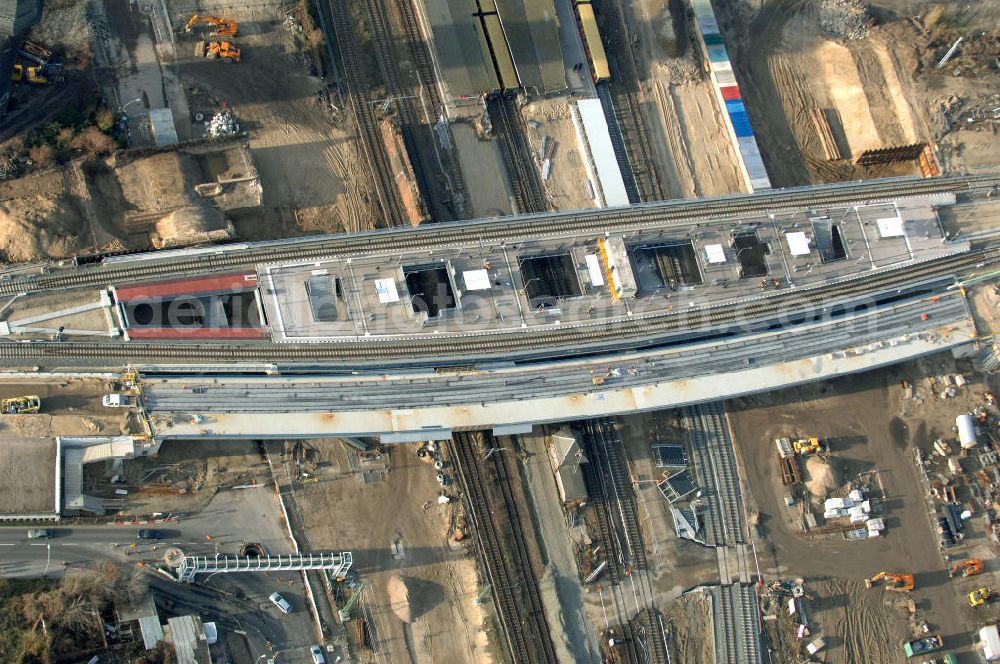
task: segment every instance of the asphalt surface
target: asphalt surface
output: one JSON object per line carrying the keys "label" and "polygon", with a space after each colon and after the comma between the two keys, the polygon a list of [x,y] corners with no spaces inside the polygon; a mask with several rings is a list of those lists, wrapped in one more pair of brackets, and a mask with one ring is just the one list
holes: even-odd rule
{"label": "asphalt surface", "polygon": [[[0,528],[0,576],[13,577],[61,576],[65,571],[101,560],[110,560],[124,564],[141,561],[158,562],[169,547],[176,547],[188,554],[235,554],[246,541],[260,543],[268,554],[286,554],[292,552],[272,486],[219,493],[203,512],[182,517],[175,521],[148,525],[97,525],[7,526]],[[164,622],[171,616],[195,613],[207,621],[216,620],[223,629],[244,631],[252,654],[272,658],[279,652],[281,662],[309,662],[309,645],[319,643],[320,637],[311,617],[300,573],[242,574],[220,574],[198,577],[193,584],[174,583],[152,572],[148,576]],[[279,592],[293,605],[293,613],[282,614],[267,598],[273,592]],[[139,528],[159,531],[164,538],[157,541],[143,541],[136,538]],[[52,539],[28,539],[28,531],[39,526],[54,531]]]}

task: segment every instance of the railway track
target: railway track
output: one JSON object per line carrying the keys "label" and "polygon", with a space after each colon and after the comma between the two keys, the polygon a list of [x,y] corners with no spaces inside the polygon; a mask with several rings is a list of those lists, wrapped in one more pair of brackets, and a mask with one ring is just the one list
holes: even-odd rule
{"label": "railway track", "polygon": [[607,83],[599,83],[596,87],[598,97],[602,105],[609,131],[609,136],[622,177],[627,196],[631,204],[641,203],[643,199],[639,192],[634,170],[621,128],[610,87]]}
{"label": "railway track", "polygon": [[712,612],[715,647],[715,663],[720,664],[760,664],[762,660],[758,623],[758,606],[754,587],[747,585],[734,584],[716,587],[712,591]]}
{"label": "railway track", "polygon": [[691,451],[700,475],[700,485],[706,489],[713,508],[710,516],[712,528],[710,544],[721,546],[736,546],[746,542],[745,533],[746,529],[733,449],[726,427],[721,403],[707,403],[685,409],[684,414],[691,438]]}
{"label": "railway track", "polygon": [[333,35],[326,35],[327,39],[335,39],[340,53],[340,63],[344,70],[344,78],[361,138],[361,144],[373,178],[377,197],[387,223],[391,226],[400,226],[408,223],[406,212],[399,197],[395,180],[367,92],[369,83],[361,68],[363,58],[358,47],[356,30],[347,5],[347,0],[329,0],[328,5],[331,14]]}
{"label": "railway track", "polygon": [[[396,57],[391,46],[396,40],[389,26],[386,13],[388,6],[380,0],[365,0],[366,13],[379,66],[385,77],[386,92],[399,116],[398,128],[410,161],[415,179],[422,198],[428,207],[434,210],[433,218],[438,219],[448,219],[438,205],[437,198],[432,195],[428,173],[436,167],[431,161],[428,151],[420,149],[417,134],[426,123],[417,111],[410,89],[402,85]],[[428,69],[418,74],[433,78],[433,72]],[[396,5],[406,4],[408,0],[404,0]],[[411,20],[416,21],[411,13]]]}
{"label": "railway track", "polygon": [[600,3],[597,15],[600,22],[600,28],[606,39],[606,49],[613,52],[618,65],[617,72],[613,71],[612,79],[605,94],[613,109],[626,151],[629,157],[628,161],[640,200],[647,202],[664,199],[664,195],[655,167],[645,124],[639,109],[638,95],[632,91],[638,89],[639,79],[625,20],[618,0],[605,0]]}
{"label": "railway track", "polygon": [[[414,0],[396,0],[405,33],[405,37],[419,85],[427,94],[434,116],[430,121],[447,117],[447,110],[440,93],[440,89],[437,83],[437,75],[428,50],[429,40],[425,38],[414,6]],[[456,159],[449,157],[438,163],[448,180],[448,188],[452,195],[455,218],[462,218],[464,211],[464,202],[466,187],[461,168]],[[450,126],[446,130],[450,135]]]}
{"label": "railway track", "polygon": [[597,469],[599,482],[603,489],[603,499],[610,505],[614,520],[621,526],[620,537],[625,546],[622,552],[626,557],[627,571],[648,569],[640,521],[638,517],[634,492],[622,442],[614,428],[614,422],[608,418],[587,421],[585,441],[585,453]]}
{"label": "railway track", "polygon": [[[467,243],[472,236],[484,243],[514,242],[535,237],[596,234],[710,219],[737,218],[792,209],[833,207],[940,193],[983,193],[1000,188],[1000,176],[965,176],[952,178],[884,180],[772,191],[764,193],[658,203],[614,210],[582,211],[436,224],[432,227],[380,229],[374,232],[230,246],[220,245],[216,251],[205,249],[130,257],[127,261],[62,268],[38,275],[16,276],[0,282],[0,295],[55,289],[67,289],[163,279],[179,275],[256,269],[257,265],[355,255],[388,254]],[[367,111],[357,115],[360,127],[366,119],[374,122],[363,95],[355,92],[351,98]],[[386,158],[379,139],[372,154],[374,175],[386,174],[373,161]],[[394,181],[386,176],[391,183],[389,203],[399,204]]]}
{"label": "railway track", "polygon": [[765,327],[782,317],[791,320],[795,311],[819,312],[834,302],[849,302],[852,297],[868,297],[874,293],[890,293],[915,281],[948,278],[960,270],[1000,259],[1000,250],[959,255],[874,276],[861,277],[808,290],[777,292],[770,297],[748,305],[738,301],[703,310],[697,320],[668,312],[576,327],[563,327],[452,337],[429,335],[402,338],[394,342],[385,339],[355,340],[324,344],[211,344],[130,342],[126,344],[46,342],[0,344],[0,359],[53,358],[104,359],[122,363],[161,360],[240,362],[352,361],[405,364],[419,358],[433,358],[433,364],[446,366],[457,362],[493,361],[503,355],[534,360],[579,355],[586,349],[592,353],[617,351],[661,346],[677,336],[688,341],[737,325],[745,326],[751,323]]}
{"label": "railway track", "polygon": [[581,465],[586,490],[594,510],[598,538],[607,563],[608,594],[618,622],[611,631],[621,642],[616,650],[623,664],[660,664],[670,662],[665,639],[665,629],[653,603],[653,593],[647,573],[648,566],[633,486],[623,450],[623,443],[614,428],[613,419],[601,418],[583,423],[581,445],[588,462]]}
{"label": "railway track", "polygon": [[487,108],[493,127],[494,134],[498,139],[501,154],[519,213],[534,213],[547,211],[548,207],[544,186],[534,162],[533,153],[527,139],[523,121],[516,107],[514,98],[504,95],[493,95],[487,101]]}
{"label": "railway track", "polygon": [[[492,590],[496,611],[513,661],[520,663],[557,663],[541,600],[537,578],[524,541],[527,532],[521,521],[519,506],[511,491],[507,456],[501,451],[486,453],[497,446],[491,435],[484,432],[457,432],[449,448],[470,517],[475,528],[478,553]],[[494,502],[497,494],[501,497],[500,502]],[[502,531],[506,527],[506,537]]]}

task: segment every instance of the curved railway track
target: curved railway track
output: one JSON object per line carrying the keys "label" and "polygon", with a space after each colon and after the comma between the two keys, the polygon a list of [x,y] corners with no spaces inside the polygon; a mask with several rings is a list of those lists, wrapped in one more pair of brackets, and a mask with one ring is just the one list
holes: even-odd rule
{"label": "curved railway track", "polygon": [[64,358],[103,359],[118,362],[168,360],[227,362],[283,362],[332,361],[389,364],[404,364],[419,358],[431,358],[431,365],[445,365],[456,362],[495,361],[516,356],[535,360],[581,354],[584,350],[610,352],[662,344],[672,336],[690,337],[699,332],[705,333],[736,325],[766,326],[782,317],[788,318],[796,312],[818,311],[825,307],[876,292],[886,293],[919,281],[946,278],[960,270],[1000,260],[1000,249],[967,253],[875,275],[863,275],[837,283],[807,289],[779,291],[764,299],[749,303],[737,301],[698,311],[700,318],[692,326],[687,311],[668,312],[572,327],[551,327],[460,336],[428,335],[399,338],[348,339],[324,344],[240,344],[147,343],[131,342],[123,344],[46,342],[0,344],[0,359]]}
{"label": "curved railway track", "polygon": [[317,237],[303,240],[268,242],[228,250],[221,244],[217,253],[156,258],[131,262],[84,266],[27,277],[15,277],[0,283],[0,296],[50,289],[65,289],[154,280],[192,274],[254,269],[258,264],[320,259],[351,255],[389,254],[450,245],[465,245],[474,237],[483,243],[510,243],[533,237],[584,235],[708,219],[727,218],[784,210],[855,204],[906,197],[936,194],[990,191],[1000,186],[1000,175],[929,179],[883,180],[809,188],[780,190],[760,194],[657,203],[613,210],[596,210],[444,223],[415,228],[389,228],[367,233]]}

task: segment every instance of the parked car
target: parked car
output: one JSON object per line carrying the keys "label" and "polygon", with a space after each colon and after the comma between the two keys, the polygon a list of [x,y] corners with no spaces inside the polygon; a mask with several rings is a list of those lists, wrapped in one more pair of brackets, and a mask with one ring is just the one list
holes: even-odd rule
{"label": "parked car", "polygon": [[283,613],[288,614],[293,611],[293,607],[283,596],[276,592],[274,592],[269,597],[270,601],[282,611]]}
{"label": "parked car", "polygon": [[155,530],[139,529],[136,535],[137,539],[142,540],[158,540],[162,539],[162,535],[160,531]]}
{"label": "parked car", "polygon": [[319,645],[313,645],[310,649],[313,664],[325,664],[326,660]]}
{"label": "parked car", "polygon": [[50,529],[33,529],[28,531],[28,539],[49,539],[54,537],[54,531]]}

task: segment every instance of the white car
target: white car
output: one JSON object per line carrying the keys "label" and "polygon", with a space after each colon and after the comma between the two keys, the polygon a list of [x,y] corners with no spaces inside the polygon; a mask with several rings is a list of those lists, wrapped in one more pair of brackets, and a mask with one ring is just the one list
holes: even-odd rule
{"label": "white car", "polygon": [[276,592],[274,592],[269,597],[270,601],[284,613],[289,614],[293,611],[293,607],[283,596]]}
{"label": "white car", "polygon": [[313,664],[325,664],[326,661],[321,649],[320,646],[314,645],[310,649]]}

